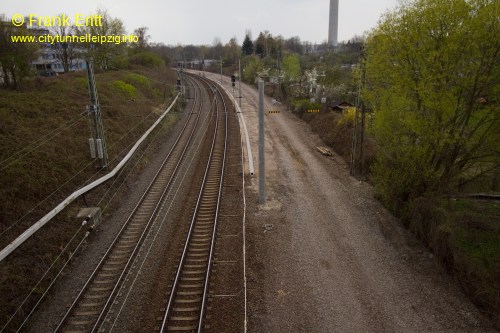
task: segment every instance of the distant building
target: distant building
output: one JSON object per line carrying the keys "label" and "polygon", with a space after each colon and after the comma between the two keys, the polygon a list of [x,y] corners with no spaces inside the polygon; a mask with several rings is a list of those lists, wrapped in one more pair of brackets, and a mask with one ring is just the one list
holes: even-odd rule
{"label": "distant building", "polygon": [[338,101],[334,101],[330,106],[331,110],[337,112],[342,113],[347,109],[351,107],[354,107],[354,105],[344,101],[340,102]]}
{"label": "distant building", "polygon": [[[53,76],[60,73],[64,73],[64,67],[62,62],[59,58],[56,50],[54,46],[49,43],[39,43],[40,47],[39,55],[37,59],[31,63],[38,75],[47,76]],[[81,58],[74,58],[70,70],[71,71],[77,71],[86,69],[86,63],[85,59]],[[39,28],[30,29],[30,34],[37,36],[47,35],[51,32],[47,29]],[[83,50],[80,51],[83,53]]]}
{"label": "distant building", "polygon": [[193,59],[195,60],[187,61],[177,61],[177,67],[181,68],[196,69],[202,70],[202,69],[212,65],[212,64],[216,63],[220,63],[220,61],[219,60],[205,59],[202,60],[198,59]]}

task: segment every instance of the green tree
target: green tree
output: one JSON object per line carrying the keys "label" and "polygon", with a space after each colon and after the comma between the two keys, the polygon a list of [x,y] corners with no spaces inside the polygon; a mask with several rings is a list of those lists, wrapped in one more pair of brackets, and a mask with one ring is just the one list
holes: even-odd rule
{"label": "green tree", "polygon": [[243,44],[242,45],[242,51],[243,55],[247,56],[248,55],[252,55],[253,53],[253,43],[250,37],[250,35],[247,31]]}
{"label": "green tree", "polygon": [[268,30],[263,32],[260,32],[258,37],[255,43],[255,53],[261,57],[261,58],[266,57],[269,55],[270,49],[270,38],[272,38]]}
{"label": "green tree", "polygon": [[238,44],[236,37],[232,37],[229,41],[224,47],[224,57],[228,63],[232,64],[236,63],[239,58],[241,53],[241,49],[239,45]]}
{"label": "green tree", "polygon": [[285,81],[294,81],[298,80],[301,74],[301,72],[300,59],[298,55],[294,54],[289,54],[285,55],[282,61],[281,66],[284,73],[284,77]]}
{"label": "green tree", "polygon": [[[87,48],[87,55],[92,58],[93,58],[95,65],[102,69],[107,69],[114,57],[123,56],[126,52],[126,45],[123,43],[104,43],[99,42],[95,43],[89,43],[85,44]],[[120,19],[111,17],[107,11],[99,9],[96,14],[102,17],[102,26],[89,26],[81,27],[77,32],[81,34],[89,34],[93,36],[120,36],[125,33],[124,24]]]}
{"label": "green tree", "polygon": [[249,83],[254,83],[257,77],[259,72],[262,71],[263,67],[259,57],[255,56],[250,56],[246,58],[242,75],[243,80]]}
{"label": "green tree", "polygon": [[447,193],[456,189],[458,184],[473,180],[486,174],[497,174],[500,166],[500,113],[498,102],[500,91],[500,2],[493,0],[420,0],[413,2],[403,2],[398,9],[386,15],[369,37],[366,44],[366,88],[362,95],[372,106],[375,112],[374,134],[379,148],[374,174],[375,180],[384,200],[395,209],[403,208],[414,198],[427,193]]}
{"label": "green tree", "polygon": [[17,27],[13,26],[10,20],[6,20],[4,16],[0,14],[0,65],[5,86],[17,89],[19,85],[25,77],[30,76],[33,72],[31,63],[37,58],[39,47],[36,43],[18,43],[12,42],[11,37],[14,36],[18,36],[29,35],[29,31],[25,26]]}

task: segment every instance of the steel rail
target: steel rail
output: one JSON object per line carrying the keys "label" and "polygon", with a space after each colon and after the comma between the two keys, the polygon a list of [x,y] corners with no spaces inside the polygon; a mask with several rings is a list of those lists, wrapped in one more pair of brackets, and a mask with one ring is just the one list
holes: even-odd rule
{"label": "steel rail", "polygon": [[[193,103],[192,111],[172,147],[152,180],[122,227],[92,273],[67,311],[54,332],[60,332],[72,313],[76,308],[78,303],[82,298],[89,287],[96,277],[123,235],[129,224],[141,207],[145,200],[160,176],[165,166],[178,146],[180,141],[184,134],[191,120],[193,111],[196,107],[196,103]],[[162,201],[170,187],[171,181],[175,174],[185,154],[193,136],[200,116],[198,113],[189,136],[169,179],[167,184],[160,195],[156,205],[147,222],[142,233],[118,279],[102,310],[100,311],[99,316],[92,329],[92,333],[96,330],[100,320],[111,303],[111,299],[114,297],[123,278],[137,252],[142,241],[148,230],[150,225],[154,219]],[[196,97],[196,89],[195,91],[195,99]]]}
{"label": "steel rail", "polygon": [[221,199],[224,170],[227,146],[227,107],[222,94],[219,89],[211,81],[201,79],[208,83],[214,95],[214,99],[217,107],[214,133],[208,159],[200,189],[198,195],[195,207],[182,253],[171,290],[166,308],[164,312],[162,323],[160,328],[160,332],[164,332],[167,328],[167,324],[170,316],[173,310],[173,306],[177,291],[179,287],[180,280],[184,267],[193,236],[195,225],[198,219],[203,197],[209,178],[210,169],[214,160],[214,155],[216,147],[216,143],[219,133],[219,104],[217,100],[217,93],[223,102],[224,124],[225,129],[224,136],[224,144],[222,161],[220,168],[219,181],[217,193],[217,199],[211,239],[207,261],[205,267],[205,275],[204,279],[201,303],[197,325],[198,333],[202,328],[206,298],[208,291],[208,284],[212,262],[213,252],[215,241],[215,236]]}
{"label": "steel rail", "polygon": [[224,100],[224,97],[218,88],[217,93],[219,94],[224,105],[225,115],[225,126],[223,158],[222,159],[221,173],[219,186],[217,202],[215,213],[214,225],[212,235],[212,239],[210,247],[210,251],[206,270],[207,270],[205,281],[204,289],[202,298],[202,302],[198,327],[198,333],[201,333],[203,325],[204,313],[205,313],[206,297],[208,293],[208,290],[213,254],[215,246],[215,241],[220,207],[221,201],[222,191],[224,176],[225,164],[227,149],[227,131],[228,127],[227,120],[227,107]]}

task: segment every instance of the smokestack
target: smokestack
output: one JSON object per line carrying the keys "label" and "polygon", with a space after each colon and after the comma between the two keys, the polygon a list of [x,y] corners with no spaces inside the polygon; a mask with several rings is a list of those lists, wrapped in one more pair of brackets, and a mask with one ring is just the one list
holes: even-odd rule
{"label": "smokestack", "polygon": [[339,4],[339,0],[330,0],[330,9],[329,24],[329,28],[328,43],[333,46],[336,47],[338,43],[338,22]]}

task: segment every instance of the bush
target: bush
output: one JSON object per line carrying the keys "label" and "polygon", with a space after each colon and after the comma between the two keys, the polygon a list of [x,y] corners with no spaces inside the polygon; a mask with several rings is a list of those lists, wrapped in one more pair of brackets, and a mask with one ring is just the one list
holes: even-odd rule
{"label": "bush", "polygon": [[120,92],[127,96],[127,97],[134,98],[137,96],[137,91],[135,87],[121,80],[117,80],[113,82],[113,86]]}
{"label": "bush", "polygon": [[303,119],[305,113],[306,115],[308,110],[314,110],[321,109],[321,104],[317,103],[313,103],[309,101],[311,100],[306,99],[302,99],[300,100],[296,100],[292,102],[292,111]]}
{"label": "bush", "polygon": [[348,107],[345,112],[343,112],[341,117],[336,124],[340,126],[345,124],[353,127],[356,113],[356,108],[354,107]]}
{"label": "bush", "polygon": [[111,60],[111,66],[112,68],[121,69],[129,69],[130,67],[130,61],[128,57],[123,55],[118,55]]}
{"label": "bush", "polygon": [[133,64],[151,68],[155,67],[164,66],[165,64],[161,57],[158,54],[146,51],[145,51],[130,56],[130,62]]}

